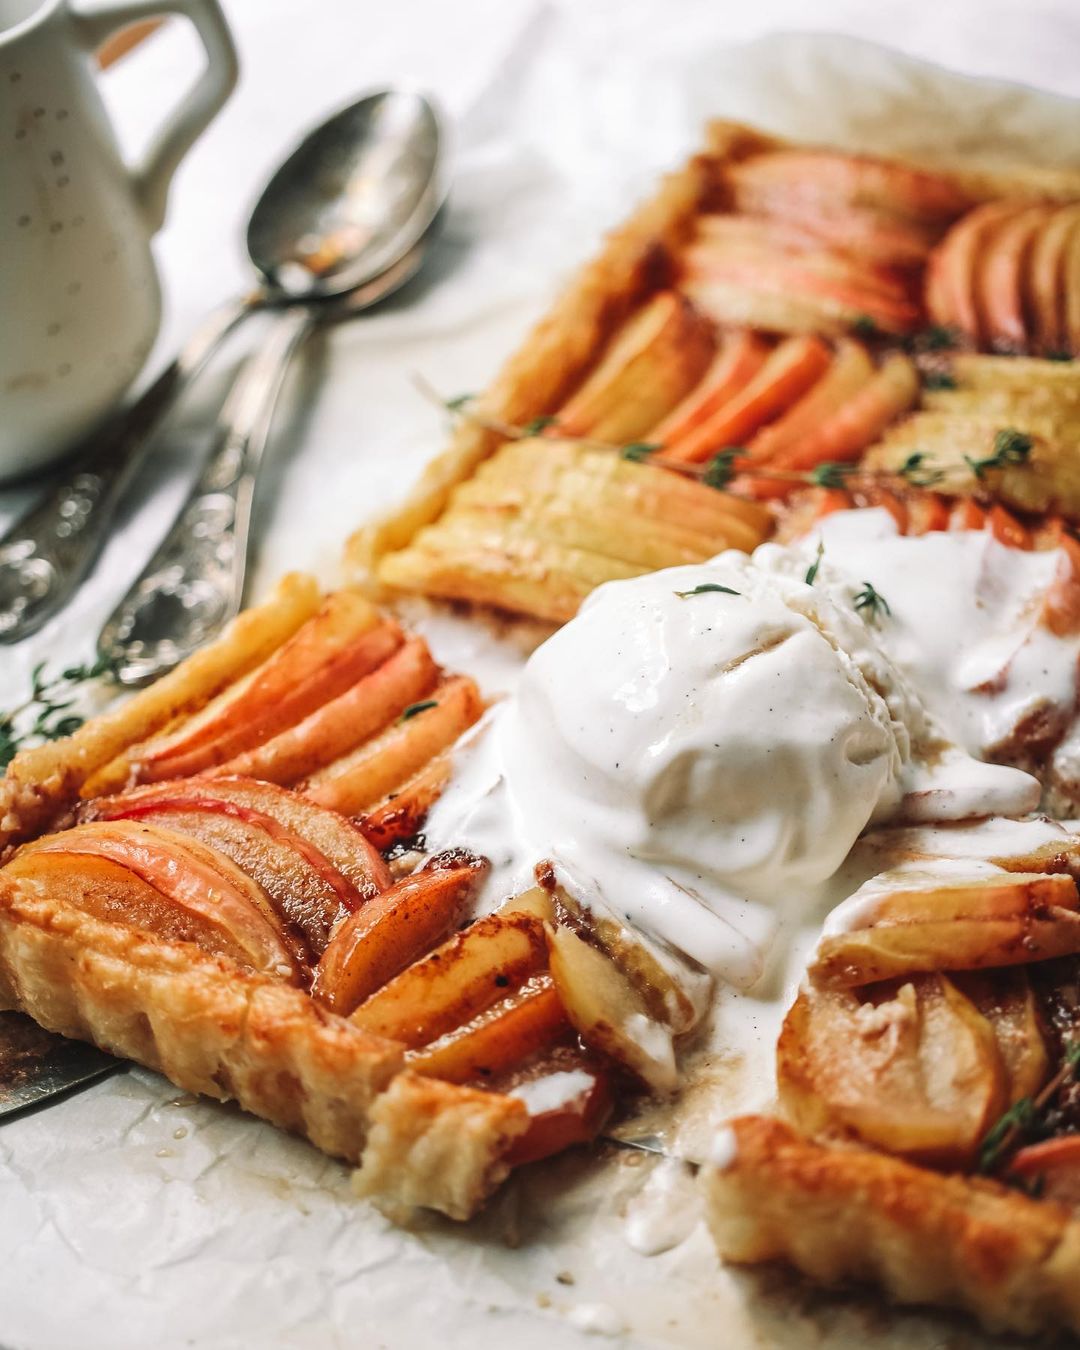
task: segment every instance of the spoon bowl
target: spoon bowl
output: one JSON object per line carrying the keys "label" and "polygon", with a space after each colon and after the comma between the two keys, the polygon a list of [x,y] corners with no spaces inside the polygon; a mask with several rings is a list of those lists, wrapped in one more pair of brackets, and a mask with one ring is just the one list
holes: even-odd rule
{"label": "spoon bowl", "polygon": [[367,284],[387,269],[424,235],[442,204],[445,192],[440,172],[442,134],[437,114],[425,97],[408,91],[386,90],[360,99],[327,120],[305,137],[268,182],[251,215],[246,239],[249,257],[271,291],[286,302],[335,296]]}

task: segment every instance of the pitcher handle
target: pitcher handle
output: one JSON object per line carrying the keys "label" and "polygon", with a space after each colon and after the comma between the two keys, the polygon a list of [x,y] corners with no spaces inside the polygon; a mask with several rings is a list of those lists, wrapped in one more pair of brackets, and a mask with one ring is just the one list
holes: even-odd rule
{"label": "pitcher handle", "polygon": [[238,61],[235,46],[218,0],[107,0],[103,3],[84,4],[72,13],[87,49],[96,49],[111,33],[141,19],[173,13],[186,17],[196,29],[207,55],[207,65],[186,96],[158,132],[142,162],[132,169],[134,190],[150,232],[155,234],[164,222],[169,188],[176,170],[184,155],[227,100],[238,79]]}

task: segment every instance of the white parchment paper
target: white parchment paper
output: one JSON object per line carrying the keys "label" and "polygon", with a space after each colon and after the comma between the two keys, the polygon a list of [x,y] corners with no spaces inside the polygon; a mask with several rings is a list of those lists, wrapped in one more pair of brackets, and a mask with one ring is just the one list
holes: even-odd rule
{"label": "white parchment paper", "polygon": [[[793,135],[885,150],[1066,162],[1080,160],[1078,105],[1019,86],[975,82],[848,37],[783,35],[733,46],[770,28],[806,22],[803,4],[599,3],[588,5],[377,3],[236,0],[229,6],[247,66],[239,95],[181,171],[160,252],[171,304],[158,360],[207,307],[244,283],[239,238],[245,206],[295,130],[379,81],[410,76],[435,89],[455,121],[457,165],[452,215],[426,271],[390,308],[327,335],[310,348],[283,405],[262,491],[253,595],[288,567],[314,568],[331,581],[344,535],[407,488],[445,436],[440,416],[418,397],[408,378],[418,369],[449,395],[480,387],[570,270],[667,168],[693,149],[707,116],[732,115]],[[478,1223],[462,1229],[435,1219],[416,1232],[399,1231],[350,1197],[345,1169],[240,1112],[184,1097],[157,1076],[135,1069],[41,1113],[0,1126],[0,1347],[15,1350],[124,1350],[139,1347],[518,1347],[587,1345],[710,1347],[971,1347],[985,1342],[966,1322],[887,1311],[874,1298],[822,1296],[781,1275],[722,1271],[699,1225],[674,1251],[644,1258],[626,1243],[623,1214],[650,1167],[624,1155],[599,1164],[574,1156],[524,1172]],[[834,4],[815,7],[815,20],[968,69],[1080,93],[1077,23],[1069,4]],[[216,398],[253,332],[240,340],[205,387],[184,403],[124,506],[108,551],[74,606],[33,641],[0,652],[0,697],[12,703],[36,659],[81,657],[123,587],[138,570],[192,475]],[[111,73],[107,91],[127,143],[136,145],[193,65],[193,44],[173,27]],[[718,1068],[714,1113],[763,1102],[780,1000],[724,1004],[733,1050]],[[443,656],[503,685],[508,670],[451,624],[431,629]],[[0,494],[0,523],[31,499],[30,490]]]}

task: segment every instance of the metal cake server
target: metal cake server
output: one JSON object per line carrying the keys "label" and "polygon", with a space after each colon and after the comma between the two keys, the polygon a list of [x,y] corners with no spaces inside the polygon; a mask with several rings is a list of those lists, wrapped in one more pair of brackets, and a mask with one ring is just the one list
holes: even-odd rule
{"label": "metal cake server", "polygon": [[86,1086],[125,1067],[127,1063],[84,1043],[57,1036],[43,1030],[27,1017],[13,1012],[0,1012],[0,1120],[38,1105],[47,1100]]}

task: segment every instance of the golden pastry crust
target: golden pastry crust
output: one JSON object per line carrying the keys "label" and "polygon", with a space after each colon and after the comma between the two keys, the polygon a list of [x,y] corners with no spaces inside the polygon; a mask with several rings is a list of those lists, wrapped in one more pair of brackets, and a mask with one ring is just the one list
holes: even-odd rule
{"label": "golden pastry crust", "polygon": [[403,1072],[376,1102],[371,1113],[371,1126],[360,1169],[354,1174],[353,1187],[358,1196],[374,1198],[389,1215],[402,1220],[415,1207],[433,1208],[459,1221],[471,1217],[511,1170],[506,1155],[513,1142],[527,1130],[530,1116],[520,1099]]}
{"label": "golden pastry crust", "polygon": [[746,1116],[732,1122],[731,1157],[702,1171],[709,1229],[722,1257],[735,1263],[786,1261],[813,1279],[828,1284],[849,1280],[873,1282],[899,1303],[955,1306],[973,1312],[988,1329],[1029,1334],[1048,1328],[1080,1332],[1080,1225],[1058,1206],[1033,1200],[991,1181],[937,1173],[867,1150],[823,1145],[806,1140],[778,1120]]}
{"label": "golden pastry crust", "polygon": [[246,1111],[305,1136],[321,1150],[354,1162],[360,1158],[371,1104],[402,1066],[403,1048],[326,1011],[300,990],[244,971],[229,961],[207,955],[190,943],[175,943],[95,919],[49,897],[39,886],[0,878],[0,1006],[24,1012],[46,1029],[85,1041],[156,1070],[187,1091],[238,1102]]}
{"label": "golden pastry crust", "polygon": [[315,613],[321,596],[314,577],[294,572],[283,577],[268,600],[239,614],[216,641],[199,651],[167,675],[113,709],[92,719],[68,738],[27,749],[16,755],[0,782],[0,852],[46,828],[58,813],[73,802],[92,775],[129,747],[157,731],[181,715],[199,707],[264,660]]}

